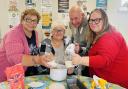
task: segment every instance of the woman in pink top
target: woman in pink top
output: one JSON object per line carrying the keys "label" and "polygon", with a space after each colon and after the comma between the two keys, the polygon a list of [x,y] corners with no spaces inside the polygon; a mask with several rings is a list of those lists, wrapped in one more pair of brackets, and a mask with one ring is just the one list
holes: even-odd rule
{"label": "woman in pink top", "polygon": [[108,81],[113,83],[118,84],[126,88],[128,88],[128,49],[125,41],[121,34],[115,30],[115,28],[111,26],[108,22],[108,18],[105,12],[101,9],[95,9],[95,10],[91,12],[89,20],[90,34],[89,34],[90,36],[88,40],[92,43],[91,47],[89,51],[89,56],[80,57],[79,55],[75,54],[73,56],[73,64],[79,64],[87,66],[89,66],[90,72],[90,76],[95,75],[96,75]]}
{"label": "woman in pink top", "polygon": [[35,50],[38,48],[38,40],[37,31],[36,33],[35,29],[40,19],[40,16],[38,12],[34,9],[28,9],[24,11],[21,16],[21,22],[20,24],[16,26],[11,29],[10,30],[4,37],[0,45],[0,82],[5,81],[6,79],[6,77],[5,72],[4,72],[6,68],[12,66],[16,64],[21,63],[25,66],[25,71],[27,66],[33,66],[37,64],[42,65],[48,67],[50,66],[46,63],[48,62],[51,56],[50,57],[46,55],[43,56],[35,55],[39,51]]}

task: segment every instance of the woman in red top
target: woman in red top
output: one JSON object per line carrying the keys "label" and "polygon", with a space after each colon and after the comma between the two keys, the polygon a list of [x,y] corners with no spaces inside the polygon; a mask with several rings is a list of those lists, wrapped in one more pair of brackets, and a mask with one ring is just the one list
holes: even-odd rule
{"label": "woman in red top", "polygon": [[101,9],[96,9],[90,13],[89,23],[90,31],[88,39],[91,43],[92,44],[89,51],[89,56],[80,57],[79,55],[75,54],[74,53],[72,60],[73,58],[73,64],[79,64],[87,66],[89,66],[90,74],[90,76],[95,75],[96,75],[102,78],[108,80],[106,81],[111,82],[122,86],[128,88],[128,49],[125,41],[121,34],[115,30],[115,28],[110,25],[108,21],[108,18],[105,12]]}

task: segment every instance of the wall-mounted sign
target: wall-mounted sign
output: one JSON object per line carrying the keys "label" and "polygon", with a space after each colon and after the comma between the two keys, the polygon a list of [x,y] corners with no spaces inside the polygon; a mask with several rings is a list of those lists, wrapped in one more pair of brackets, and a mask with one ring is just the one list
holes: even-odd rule
{"label": "wall-mounted sign", "polygon": [[35,8],[36,4],[35,0],[25,0],[25,4],[27,8]]}
{"label": "wall-mounted sign", "polygon": [[47,12],[43,12],[42,15],[42,28],[46,29],[50,29],[51,28],[52,18],[52,14]]}
{"label": "wall-mounted sign", "polygon": [[69,0],[58,0],[58,12],[61,13],[67,13],[69,8]]}
{"label": "wall-mounted sign", "polygon": [[77,3],[77,5],[81,7],[81,8],[84,12],[85,14],[87,11],[87,7],[86,3],[87,5],[87,0],[78,0]]}
{"label": "wall-mounted sign", "polygon": [[128,11],[128,0],[121,0],[121,4],[120,11]]}
{"label": "wall-mounted sign", "polygon": [[11,28],[20,22],[19,13],[20,12],[14,11],[9,11],[8,20],[9,24],[9,28]]}
{"label": "wall-mounted sign", "polygon": [[11,28],[17,24],[18,24],[20,20],[19,19],[19,11],[17,7],[17,3],[19,3],[15,0],[9,0],[9,4],[8,13],[8,22],[9,28]]}
{"label": "wall-mounted sign", "polygon": [[42,29],[44,29],[48,31],[49,30],[50,32],[52,21],[52,0],[42,0],[42,13],[41,17],[42,25]]}
{"label": "wall-mounted sign", "polygon": [[104,10],[107,10],[107,0],[96,0],[96,8],[100,8]]}

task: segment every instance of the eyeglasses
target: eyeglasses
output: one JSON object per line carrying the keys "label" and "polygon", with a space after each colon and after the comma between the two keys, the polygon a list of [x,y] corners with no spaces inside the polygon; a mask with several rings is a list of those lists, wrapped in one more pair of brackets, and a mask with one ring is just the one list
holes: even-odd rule
{"label": "eyeglasses", "polygon": [[37,19],[33,19],[33,20],[29,18],[25,18],[24,20],[29,23],[30,23],[34,22],[32,23],[37,24],[38,22],[38,20]]}
{"label": "eyeglasses", "polygon": [[102,19],[103,18],[98,18],[94,19],[90,19],[89,21],[89,24],[92,24],[94,21],[95,24],[99,24]]}

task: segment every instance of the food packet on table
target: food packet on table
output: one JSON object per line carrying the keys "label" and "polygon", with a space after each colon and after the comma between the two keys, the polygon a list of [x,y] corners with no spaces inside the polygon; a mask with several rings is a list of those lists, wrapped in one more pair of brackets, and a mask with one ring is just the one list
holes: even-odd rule
{"label": "food packet on table", "polygon": [[91,84],[91,88],[89,89],[111,89],[111,84],[110,84],[105,80],[101,78],[97,77],[99,76],[93,75],[93,80]]}
{"label": "food packet on table", "polygon": [[7,67],[5,71],[7,78],[8,83],[9,81],[9,89],[24,89],[24,70],[22,65],[21,64],[17,64],[11,67]]}

